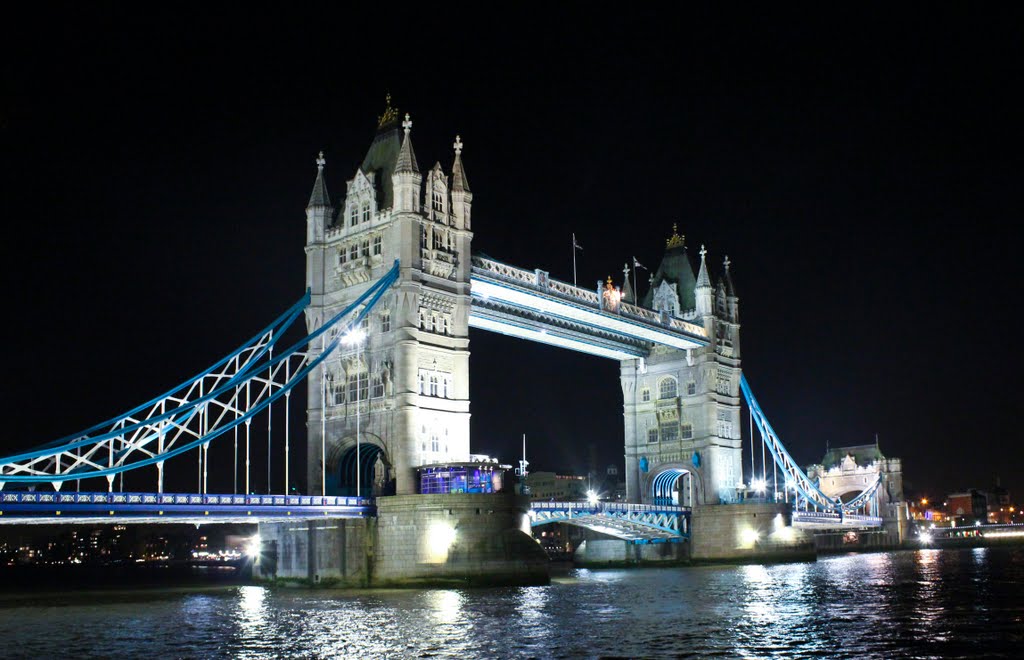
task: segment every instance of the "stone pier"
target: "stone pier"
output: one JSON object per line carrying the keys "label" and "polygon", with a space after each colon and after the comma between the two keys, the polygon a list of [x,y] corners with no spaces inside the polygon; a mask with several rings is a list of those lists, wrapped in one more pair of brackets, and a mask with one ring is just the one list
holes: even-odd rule
{"label": "stone pier", "polygon": [[449,585],[535,585],[549,582],[549,561],[541,546],[529,535],[528,499],[515,494],[476,494],[407,495],[378,498],[376,519],[329,519],[307,522],[260,524],[262,552],[253,574],[258,578],[283,583],[361,587]]}
{"label": "stone pier", "polygon": [[814,542],[810,535],[793,527],[790,505],[769,503],[759,504],[745,503],[728,505],[706,505],[694,507],[692,517],[691,560],[702,562],[728,561],[732,562],[789,561],[814,560],[816,556]]}

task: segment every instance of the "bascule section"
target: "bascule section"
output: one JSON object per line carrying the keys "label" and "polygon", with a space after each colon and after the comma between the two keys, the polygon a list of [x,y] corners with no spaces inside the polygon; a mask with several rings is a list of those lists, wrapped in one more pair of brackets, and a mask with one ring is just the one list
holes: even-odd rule
{"label": "bascule section", "polygon": [[450,172],[439,163],[421,173],[411,138],[412,120],[407,112],[402,119],[389,100],[366,155],[346,182],[343,195],[333,202],[328,193],[323,155],[317,161],[317,175],[307,209],[306,282],[312,294],[306,317],[310,331],[361,295],[398,259],[401,266],[398,280],[360,327],[343,338],[342,346],[308,382],[308,480],[311,492],[344,495],[416,494],[416,467],[469,461],[469,379],[468,323],[472,196],[461,160],[462,141],[456,136]]}

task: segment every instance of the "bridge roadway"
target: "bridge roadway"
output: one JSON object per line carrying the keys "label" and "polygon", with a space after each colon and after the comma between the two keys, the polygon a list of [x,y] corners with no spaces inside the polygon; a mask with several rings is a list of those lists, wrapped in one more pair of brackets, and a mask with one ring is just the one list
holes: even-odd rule
{"label": "bridge roadway", "polygon": [[[376,516],[376,502],[370,498],[323,496],[155,493],[117,492],[18,492],[0,493],[0,524],[67,524],[244,523],[279,522],[325,518],[361,518]],[[680,507],[598,502],[533,502],[530,514],[531,526],[562,522],[587,528],[635,543],[677,542],[689,534],[689,508]]]}
{"label": "bridge roadway", "polygon": [[280,522],[325,518],[358,518],[376,516],[375,502],[368,498],[324,496],[172,494],[121,492],[108,493],[0,492],[0,524],[38,524],[187,523],[191,524]]}

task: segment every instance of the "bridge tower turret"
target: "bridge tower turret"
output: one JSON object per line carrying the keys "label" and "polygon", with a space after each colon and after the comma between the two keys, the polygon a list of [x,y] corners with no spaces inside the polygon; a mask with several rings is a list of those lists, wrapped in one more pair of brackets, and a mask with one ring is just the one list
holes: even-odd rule
{"label": "bridge tower turret", "polygon": [[622,360],[620,373],[624,396],[627,498],[633,502],[679,503],[685,505],[734,502],[743,477],[739,382],[741,373],[738,346],[738,326],[728,309],[726,273],[719,281],[722,295],[716,296],[706,261],[706,251],[702,245],[700,268],[695,279],[684,239],[674,229],[660,266],[652,277],[650,289],[640,304],[661,313],[665,320],[673,317],[703,324],[709,343],[704,348],[685,351],[657,345],[646,360]]}
{"label": "bridge tower turret", "polygon": [[[321,368],[309,377],[308,440],[308,492],[354,495],[357,435],[362,494],[416,493],[415,468],[421,465],[469,460],[469,277],[470,267],[469,194],[461,160],[462,142],[457,139],[452,188],[439,162],[424,176],[419,169],[411,139],[412,119],[407,113],[402,121],[389,99],[369,150],[347,186],[346,195],[322,239],[307,234],[307,268],[322,279],[320,297],[315,286],[306,321],[311,331],[355,299],[389,270],[397,258],[400,262],[400,278],[364,322],[365,340],[341,347]],[[373,478],[378,457],[384,466],[385,478]],[[326,418],[321,418],[321,400],[326,404]]]}

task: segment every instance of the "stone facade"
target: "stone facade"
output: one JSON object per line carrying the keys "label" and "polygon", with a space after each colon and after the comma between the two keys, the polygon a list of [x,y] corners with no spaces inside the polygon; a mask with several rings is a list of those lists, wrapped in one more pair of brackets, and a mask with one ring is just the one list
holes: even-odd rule
{"label": "stone facade", "polygon": [[549,580],[549,560],[541,546],[529,535],[528,497],[503,493],[390,496],[378,498],[376,519],[331,519],[285,523],[260,524],[261,554],[254,571],[257,579],[343,586],[494,585],[545,585]]}
{"label": "stone facade", "polygon": [[[318,174],[307,210],[306,282],[312,294],[305,321],[312,332],[348,305],[400,261],[400,278],[364,321],[365,341],[341,348],[308,377],[308,492],[353,493],[355,461],[351,459],[359,430],[362,495],[371,495],[373,459],[380,455],[385,472],[383,492],[416,493],[414,467],[426,464],[469,460],[469,347],[468,328],[472,198],[461,162],[462,143],[457,138],[451,177],[436,163],[425,176],[421,175],[412,146],[409,115],[399,126],[398,111],[390,106],[390,100],[366,157],[346,185],[345,194],[334,207],[328,195],[322,155],[317,161]],[[310,346],[315,356],[320,346]]]}
{"label": "stone facade", "polygon": [[[712,285],[702,247],[698,277],[694,278],[684,238],[675,233],[667,242],[664,260],[653,276],[644,305],[662,313],[704,325],[711,343],[705,348],[685,352],[658,345],[647,359],[622,360],[619,369],[624,401],[626,500],[647,503],[671,497],[672,502],[686,506],[735,502],[738,484],[743,481],[740,411],[740,357],[738,300],[731,279],[727,257],[716,287]],[[658,481],[667,485],[661,498],[655,491]],[[669,480],[656,478],[669,471]]]}
{"label": "stone facade", "polygon": [[792,515],[788,504],[743,504],[694,507],[692,518],[692,540],[691,559],[697,561],[795,561],[812,559],[816,556],[813,536],[791,527]]}

